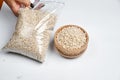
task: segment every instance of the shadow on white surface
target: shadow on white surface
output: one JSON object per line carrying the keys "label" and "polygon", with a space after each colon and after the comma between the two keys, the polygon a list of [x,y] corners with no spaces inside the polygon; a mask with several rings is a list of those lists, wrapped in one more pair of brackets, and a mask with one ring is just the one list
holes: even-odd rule
{"label": "shadow on white surface", "polygon": [[49,44],[49,47],[51,51],[54,51],[54,39],[52,39]]}
{"label": "shadow on white surface", "polygon": [[34,59],[23,55],[19,53],[11,52],[6,52],[7,55],[10,56],[21,58],[21,61],[24,57],[24,59],[29,60],[33,62],[35,62],[39,64],[41,63],[42,65],[42,63]]}

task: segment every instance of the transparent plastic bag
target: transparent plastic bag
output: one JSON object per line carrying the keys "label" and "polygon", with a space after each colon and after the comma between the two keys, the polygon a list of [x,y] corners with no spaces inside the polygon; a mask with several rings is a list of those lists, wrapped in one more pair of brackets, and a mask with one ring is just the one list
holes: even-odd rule
{"label": "transparent plastic bag", "polygon": [[50,39],[50,34],[54,27],[58,16],[59,11],[64,5],[64,4],[60,2],[50,1],[40,1],[35,5],[33,9],[25,8],[21,8],[21,10],[19,12],[19,16],[16,24],[15,31],[13,34],[13,35],[9,42],[7,43],[3,49],[4,50],[6,51],[18,53],[23,55],[34,59],[38,61],[43,62],[45,57],[46,50],[47,50]]}

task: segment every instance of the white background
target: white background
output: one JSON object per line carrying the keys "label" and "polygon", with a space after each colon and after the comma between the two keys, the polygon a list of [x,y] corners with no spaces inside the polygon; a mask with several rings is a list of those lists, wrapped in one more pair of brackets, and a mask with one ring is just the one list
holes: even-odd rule
{"label": "white background", "polygon": [[[120,0],[65,0],[66,4],[55,27],[51,40],[48,51],[45,53],[47,53],[46,58],[44,63],[42,63],[42,64],[30,59],[19,55],[13,54],[9,54],[2,51],[0,53],[0,80],[120,80]],[[76,59],[71,59],[73,60],[66,59],[60,56],[56,50],[54,49],[53,40],[54,32],[61,26],[65,25],[66,24],[75,24],[81,26],[88,32],[90,39],[87,51],[80,57]],[[11,37],[14,30],[17,18],[16,18],[8,7],[4,4],[1,11],[0,12],[0,48],[2,48],[10,38]]]}

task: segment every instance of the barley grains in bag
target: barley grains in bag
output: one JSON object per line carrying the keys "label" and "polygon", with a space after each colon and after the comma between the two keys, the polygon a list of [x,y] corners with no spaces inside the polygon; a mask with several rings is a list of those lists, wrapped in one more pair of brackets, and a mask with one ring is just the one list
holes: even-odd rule
{"label": "barley grains in bag", "polygon": [[[13,34],[13,35],[9,41],[5,46],[5,47],[2,49],[6,51],[18,53],[23,55],[34,59],[38,61],[43,62],[45,58],[45,54],[50,40],[50,34],[54,27],[58,16],[58,11],[63,5],[63,3],[56,2],[52,1],[41,1],[43,2],[38,2],[33,9],[25,8],[21,8],[19,12],[19,16],[16,24],[15,31]],[[45,6],[40,6],[43,5]]]}

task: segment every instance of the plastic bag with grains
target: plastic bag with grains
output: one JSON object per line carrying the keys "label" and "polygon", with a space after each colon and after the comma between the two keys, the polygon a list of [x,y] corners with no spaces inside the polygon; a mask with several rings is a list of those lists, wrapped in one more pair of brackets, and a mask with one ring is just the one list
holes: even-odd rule
{"label": "plastic bag with grains", "polygon": [[[23,55],[34,59],[38,61],[43,62],[45,57],[45,53],[47,49],[49,42],[50,38],[50,34],[54,27],[58,16],[58,11],[64,4],[59,2],[58,4],[58,2],[50,1],[41,1],[37,3],[33,9],[26,8],[22,8],[19,12],[19,16],[16,24],[15,32],[14,32],[12,37],[9,41],[5,46],[5,47],[2,49],[6,51],[18,53]],[[41,4],[44,4],[45,6],[40,7]]]}

